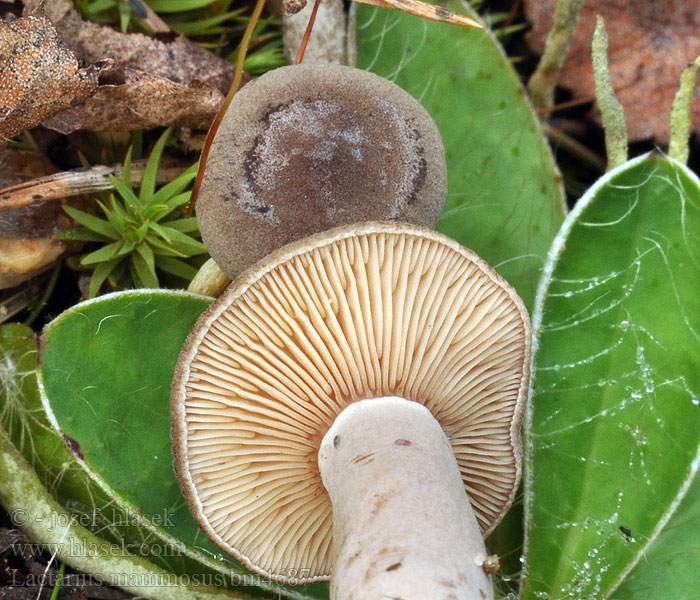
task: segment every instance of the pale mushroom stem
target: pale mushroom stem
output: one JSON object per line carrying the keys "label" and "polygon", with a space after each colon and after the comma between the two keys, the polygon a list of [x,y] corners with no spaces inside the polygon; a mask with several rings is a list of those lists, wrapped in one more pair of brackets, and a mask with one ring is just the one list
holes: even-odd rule
{"label": "pale mushroom stem", "polygon": [[442,599],[481,600],[493,598],[492,583],[482,567],[486,552],[481,533],[466,493],[450,443],[430,410],[419,404],[396,396],[354,402],[342,411],[323,439],[319,452],[319,467],[324,484],[331,498],[333,513],[333,538],[331,584],[331,600],[374,600],[385,598],[408,600]]}

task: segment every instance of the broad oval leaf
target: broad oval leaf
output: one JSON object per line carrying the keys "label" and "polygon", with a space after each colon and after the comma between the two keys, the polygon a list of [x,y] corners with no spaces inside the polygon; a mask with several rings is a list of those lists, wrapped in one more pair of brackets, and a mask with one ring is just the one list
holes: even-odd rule
{"label": "broad oval leaf", "polygon": [[[682,164],[652,153],[629,162],[605,175],[579,202],[557,236],[549,256],[532,319],[539,346],[534,365],[534,393],[526,419],[526,569],[521,598],[608,598],[634,565],[641,560],[686,493],[700,462],[700,180]],[[665,589],[663,597],[680,597]]]}
{"label": "broad oval leaf", "polygon": [[188,567],[188,572],[223,574],[234,584],[271,591],[278,596],[302,600],[326,594],[324,585],[297,589],[283,588],[263,578],[250,574],[223,553],[203,534],[190,514],[173,471],[170,441],[170,386],[177,356],[194,323],[212,299],[183,292],[160,290],[135,290],[106,295],[74,306],[48,325],[42,334],[39,379],[45,410],[54,428],[67,442],[83,474],[108,495],[112,503],[126,514],[144,517],[155,540],[150,551],[180,553],[197,564]]}
{"label": "broad oval leaf", "polygon": [[[96,485],[83,471],[73,451],[61,434],[51,426],[43,409],[37,382],[37,339],[31,328],[15,323],[0,325],[0,446],[4,445],[2,460],[5,469],[16,473],[7,480],[0,479],[0,496],[8,511],[35,543],[48,544],[56,553],[57,558],[104,581],[135,590],[137,580],[146,585],[161,578],[172,585],[148,592],[154,597],[190,597],[237,598],[242,596],[230,590],[207,591],[201,586],[217,580],[207,568],[174,550],[167,540],[154,535],[154,528],[142,527],[143,516],[122,507],[102,488]],[[192,578],[178,577],[186,572],[203,575],[191,589]],[[89,550],[87,557],[81,549]]]}
{"label": "broad oval leaf", "polygon": [[[359,5],[356,11],[357,66],[370,70],[395,82],[417,98],[433,117],[442,135],[447,157],[449,186],[448,198],[437,228],[478,253],[501,273],[516,288],[528,307],[532,306],[535,290],[548,248],[564,217],[564,202],[560,179],[547,144],[517,76],[499,44],[487,28],[480,30],[427,21],[398,11]],[[452,0],[444,6],[457,12],[479,19],[467,4]]]}
{"label": "broad oval leaf", "polygon": [[[99,505],[110,505],[110,499],[98,489],[76,468],[75,456],[60,433],[51,426],[43,409],[37,378],[38,344],[36,334],[28,327],[15,322],[0,326],[0,426],[6,431],[9,441],[32,467],[41,482],[52,495],[64,504],[70,503],[76,515],[80,512],[90,517],[81,518],[102,527],[106,524],[95,509]],[[124,526],[120,531],[122,540],[128,538],[128,545],[142,546],[147,536],[135,528]],[[123,514],[117,515],[117,510],[110,510],[112,520],[128,521]],[[80,501],[89,498],[90,502]]]}
{"label": "broad oval leaf", "polygon": [[700,476],[696,473],[693,483],[678,508],[673,514],[663,530],[645,553],[644,559],[636,565],[612,596],[613,600],[644,600],[660,598],[672,598],[676,600],[696,600],[700,595],[700,509]]}

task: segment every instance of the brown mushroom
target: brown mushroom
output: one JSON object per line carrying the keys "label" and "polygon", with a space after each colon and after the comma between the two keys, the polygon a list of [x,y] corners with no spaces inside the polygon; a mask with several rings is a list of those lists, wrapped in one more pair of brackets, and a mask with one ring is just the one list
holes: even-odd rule
{"label": "brown mushroom", "polygon": [[222,548],[255,571],[294,582],[325,580],[333,573],[331,598],[428,598],[443,584],[462,598],[486,598],[492,594],[490,579],[481,566],[487,555],[483,541],[511,504],[520,475],[519,427],[528,383],[529,321],[521,300],[507,283],[471,251],[439,233],[406,224],[366,223],[339,228],[301,240],[276,251],[237,279],[200,319],[180,354],[172,390],[173,439],[176,471],[191,510],[204,531]]}
{"label": "brown mushroom", "polygon": [[388,80],[365,71],[339,65],[304,65],[278,68],[247,84],[236,94],[212,142],[197,199],[197,217],[204,242],[216,264],[231,278],[279,247],[300,238],[344,224],[370,220],[398,220],[431,227],[436,223],[446,196],[447,182],[444,148],[436,126],[424,108],[412,96]]}

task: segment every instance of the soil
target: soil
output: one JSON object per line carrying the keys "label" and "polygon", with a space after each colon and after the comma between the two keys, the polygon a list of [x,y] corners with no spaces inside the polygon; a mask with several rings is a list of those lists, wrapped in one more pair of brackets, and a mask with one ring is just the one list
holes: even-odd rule
{"label": "soil", "polygon": [[7,512],[0,506],[0,600],[125,600],[136,597],[121,590],[105,584],[94,576],[85,574],[66,568],[61,578],[56,597],[52,596],[59,580],[59,564],[47,550],[32,542],[18,529],[14,527]]}

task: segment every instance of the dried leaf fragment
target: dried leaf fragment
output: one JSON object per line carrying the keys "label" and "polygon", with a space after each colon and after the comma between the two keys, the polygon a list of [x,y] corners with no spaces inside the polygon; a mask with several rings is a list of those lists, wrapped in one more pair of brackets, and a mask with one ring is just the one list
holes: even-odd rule
{"label": "dried leaf fragment", "polygon": [[234,67],[225,60],[202,48],[182,35],[178,35],[172,39],[159,39],[136,33],[123,34],[108,27],[85,21],[67,0],[24,0],[24,14],[37,10],[43,10],[59,32],[62,40],[75,54],[78,58],[88,63],[111,59],[122,67],[146,72],[184,85],[197,80],[226,94],[233,78]]}
{"label": "dried leaf fragment", "polygon": [[[651,2],[647,0],[586,0],[580,9],[578,26],[571,42],[569,53],[559,79],[560,85],[571,90],[576,98],[592,98],[594,93],[593,72],[591,60],[591,42],[597,15],[603,16],[609,33],[608,59],[612,84],[625,112],[630,140],[653,138],[664,145],[669,139],[669,115],[683,68],[700,54],[700,4],[695,0],[669,0],[665,2]],[[525,0],[526,15],[533,27],[527,40],[536,51],[542,50],[551,22],[556,0]],[[700,92],[696,91],[692,105],[692,119],[695,124],[695,131],[700,131]],[[595,119],[600,119],[596,110]]]}
{"label": "dried leaf fragment", "polygon": [[479,28],[483,27],[480,23],[470,18],[452,11],[441,6],[418,0],[354,0],[361,3],[392,9],[400,10],[424,19],[463,26]]}
{"label": "dried leaf fragment", "polygon": [[68,226],[68,221],[57,201],[43,204],[33,205],[15,210],[3,212],[0,218],[0,289],[14,287],[52,265],[67,252],[71,244],[51,239],[54,233]]}
{"label": "dried leaf fragment", "polygon": [[[15,208],[0,200],[0,289],[14,287],[52,265],[74,245],[54,240],[52,234],[70,225],[69,219],[61,208],[61,201],[55,201]],[[5,150],[0,156],[0,186],[17,183],[19,181],[47,175],[55,170],[52,164],[42,155],[14,150]]]}
{"label": "dried leaf fragment", "polygon": [[195,80],[183,85],[162,77],[141,71],[125,69],[123,73],[123,82],[118,85],[101,85],[90,99],[76,108],[66,110],[45,122],[46,126],[65,134],[81,129],[95,131],[130,131],[155,128],[164,125],[174,125],[196,129],[207,129],[223,103],[224,96],[220,91]]}
{"label": "dried leaf fragment", "polygon": [[283,0],[282,5],[283,5],[284,13],[287,16],[295,15],[303,9],[304,9],[307,4],[307,0]]}
{"label": "dried leaf fragment", "polygon": [[105,61],[114,66],[101,72],[99,86],[95,94],[79,106],[70,109],[43,123],[65,135],[78,129],[97,131],[130,131],[172,125],[207,130],[217,113],[231,84],[235,68],[231,64],[180,35],[152,37],[136,33],[124,34],[107,27],[84,21],[68,0],[53,0],[49,3],[38,0],[24,0],[24,14],[42,9],[60,33],[61,38],[80,60],[90,63]]}
{"label": "dried leaf fragment", "polygon": [[97,87],[100,67],[96,65],[81,69],[74,54],[60,42],[56,31],[50,22],[44,17],[27,16],[13,21],[0,23],[0,140],[7,141],[26,129],[36,126],[45,119],[65,109],[75,105],[92,94]]}

